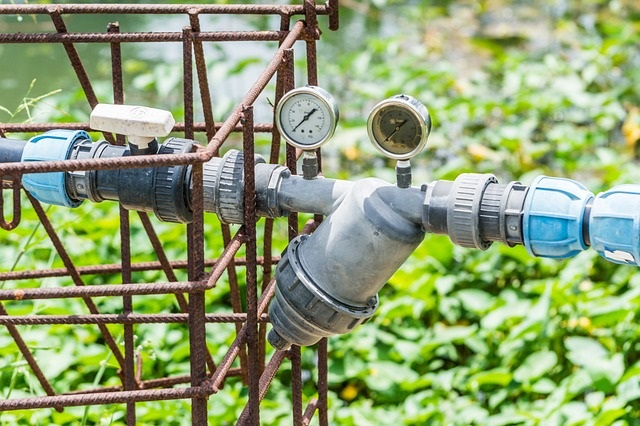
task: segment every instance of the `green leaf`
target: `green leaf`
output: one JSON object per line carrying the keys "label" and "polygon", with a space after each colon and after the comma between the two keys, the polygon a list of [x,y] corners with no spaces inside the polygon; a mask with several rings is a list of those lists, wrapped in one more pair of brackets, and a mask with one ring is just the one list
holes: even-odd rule
{"label": "green leaf", "polygon": [[497,368],[494,369],[474,374],[469,380],[470,388],[474,390],[478,390],[485,385],[495,385],[503,387],[509,384],[513,378],[513,374],[507,368]]}
{"label": "green leaf", "polygon": [[624,364],[623,355],[619,353],[610,356],[608,352],[597,340],[586,337],[575,336],[565,339],[565,345],[568,351],[567,358],[573,363],[584,368],[588,372],[598,389],[605,391],[611,391],[615,385],[620,379],[624,373]]}
{"label": "green leaf", "polygon": [[494,297],[490,294],[484,291],[477,289],[464,289],[455,293],[454,296],[459,298],[464,308],[469,311],[479,314],[481,314],[489,310],[494,303]]}
{"label": "green leaf", "polygon": [[529,383],[534,381],[550,371],[557,363],[557,356],[555,352],[547,351],[539,351],[541,352],[536,352],[528,356],[520,366],[514,371],[514,379],[522,383]]}

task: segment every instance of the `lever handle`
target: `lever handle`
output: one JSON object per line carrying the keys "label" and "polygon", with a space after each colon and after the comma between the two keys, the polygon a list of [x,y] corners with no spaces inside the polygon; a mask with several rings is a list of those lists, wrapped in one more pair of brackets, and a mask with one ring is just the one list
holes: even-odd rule
{"label": "lever handle", "polygon": [[130,143],[135,145],[140,149],[145,149],[157,137],[163,137],[168,135],[175,125],[175,121],[170,111],[140,106],[105,104],[98,104],[91,113],[90,118],[90,127],[95,130],[106,131],[126,135]]}

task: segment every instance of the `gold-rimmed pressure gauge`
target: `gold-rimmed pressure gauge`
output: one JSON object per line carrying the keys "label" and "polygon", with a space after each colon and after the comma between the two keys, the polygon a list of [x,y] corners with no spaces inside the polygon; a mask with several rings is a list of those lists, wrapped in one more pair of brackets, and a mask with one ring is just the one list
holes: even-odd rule
{"label": "gold-rimmed pressure gauge", "polygon": [[283,138],[292,145],[303,150],[313,150],[324,144],[333,136],[339,116],[339,111],[335,100],[329,92],[317,86],[305,86],[290,91],[283,96],[276,108],[276,125]]}
{"label": "gold-rimmed pressure gauge", "polygon": [[426,107],[416,99],[408,95],[400,94],[384,100],[375,106],[368,117],[367,128],[370,139],[374,146],[387,157],[400,160],[407,160],[418,154],[426,144],[431,128],[431,121],[429,113]]}

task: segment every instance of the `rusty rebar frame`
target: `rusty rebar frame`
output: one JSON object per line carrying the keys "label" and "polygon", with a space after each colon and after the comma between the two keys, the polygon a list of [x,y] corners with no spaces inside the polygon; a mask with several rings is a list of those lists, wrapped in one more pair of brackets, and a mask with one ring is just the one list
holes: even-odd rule
{"label": "rusty rebar frame", "polygon": [[[113,103],[123,103],[124,95],[121,44],[133,42],[181,42],[183,53],[184,122],[177,123],[174,130],[192,139],[195,132],[204,132],[209,143],[191,153],[104,159],[0,164],[1,190],[13,191],[12,220],[4,218],[4,197],[0,197],[0,227],[8,232],[17,227],[21,219],[21,176],[25,173],[147,167],[191,164],[193,171],[193,222],[187,226],[187,260],[169,260],[146,213],[137,214],[157,256],[156,262],[132,263],[130,242],[130,213],[120,207],[121,264],[76,266],[50,219],[38,201],[26,194],[65,268],[27,271],[0,271],[0,282],[62,277],[71,278],[74,287],[19,287],[0,291],[0,325],[4,325],[47,395],[1,400],[0,410],[51,408],[62,411],[64,407],[120,403],[125,404],[127,425],[136,424],[136,402],[191,398],[192,425],[207,425],[207,399],[219,391],[228,377],[240,376],[249,388],[248,402],[238,420],[238,424],[258,425],[260,421],[260,402],[285,358],[291,359],[292,381],[293,424],[308,424],[318,410],[320,425],[327,425],[327,346],[324,338],[318,345],[318,395],[303,409],[300,347],[276,352],[266,361],[266,309],[275,289],[273,266],[280,258],[271,253],[273,220],[267,220],[264,226],[263,256],[258,256],[253,165],[254,133],[272,134],[270,163],[280,162],[281,139],[273,123],[253,123],[253,103],[276,75],[275,101],[294,86],[293,46],[298,40],[306,43],[308,84],[317,84],[316,42],[320,36],[317,15],[328,15],[330,30],[338,30],[338,0],[330,0],[321,6],[310,0],[301,0],[301,5],[150,5],[128,4],[2,5],[0,15],[48,15],[56,29],[55,33],[0,33],[0,43],[61,43],[91,107],[96,106],[98,100],[75,43],[102,43],[110,46],[113,83]],[[25,325],[42,326],[55,324],[65,325],[90,324],[97,325],[120,367],[122,385],[57,394],[17,328]],[[221,227],[225,248],[217,259],[205,259],[203,232],[202,164],[213,158],[232,132],[241,132],[245,154],[245,224],[233,236],[227,226]],[[258,79],[224,122],[215,123],[203,46],[206,42],[278,41],[278,48]],[[143,379],[133,342],[134,325],[178,322],[189,326],[190,343],[190,375]],[[118,23],[109,24],[106,32],[70,33],[63,16],[74,14],[145,14],[188,15],[190,25],[181,32],[122,32]],[[207,14],[232,15],[275,15],[280,17],[280,29],[266,31],[202,31],[199,17]],[[89,309],[90,314],[11,316],[4,307],[4,302],[79,297]],[[220,361],[216,363],[207,349],[205,329],[207,323],[236,323],[236,338]],[[173,293],[183,313],[138,314],[133,311],[132,296]],[[229,279],[233,313],[206,313],[204,296],[226,272]],[[88,123],[44,123],[0,124],[0,136],[15,132],[41,132],[53,129],[89,130]],[[123,309],[121,314],[101,314],[93,301],[93,297],[122,297]],[[120,273],[122,285],[86,285],[82,275]],[[150,270],[164,271],[168,282],[133,283],[132,272]],[[246,311],[242,311],[236,267],[246,267]],[[205,122],[194,122],[194,77],[198,84]],[[120,350],[106,324],[121,324],[124,331],[124,354]],[[295,174],[295,162],[300,153],[286,146],[286,164]],[[297,214],[289,217],[289,238],[298,235]],[[104,138],[112,143],[124,144],[124,136],[105,133]],[[174,269],[188,269],[188,281],[178,281]],[[302,231],[311,233],[323,218],[315,217]],[[235,257],[244,245],[247,257]],[[240,357],[240,368],[232,368],[234,360]],[[258,267],[262,267],[262,285],[258,281]],[[191,384],[187,387],[173,388],[178,384]],[[292,21],[300,15],[305,21]]]}

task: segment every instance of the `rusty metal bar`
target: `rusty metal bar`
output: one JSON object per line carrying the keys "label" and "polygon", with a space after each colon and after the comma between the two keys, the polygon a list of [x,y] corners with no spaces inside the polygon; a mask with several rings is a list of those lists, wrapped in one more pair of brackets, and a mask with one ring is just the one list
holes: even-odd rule
{"label": "rusty metal bar", "polygon": [[[129,212],[121,205],[119,206],[121,253],[121,262],[122,266],[121,275],[122,283],[132,282],[131,254],[131,236]],[[123,372],[124,378],[124,390],[129,391],[138,389],[135,367],[136,355],[134,347],[134,335],[133,324],[123,324],[124,336],[124,350],[125,364]],[[112,82],[114,97],[114,103],[119,104],[124,103],[124,94],[120,43],[111,41]],[[128,426],[135,426],[136,420],[136,414],[135,401],[126,403],[126,422]],[[133,315],[133,303],[132,296],[126,294],[123,298],[123,316]],[[119,25],[110,22],[106,31],[111,34],[119,34]],[[125,140],[124,135],[116,135],[115,144],[124,146]]]}
{"label": "rusty metal bar", "polygon": [[328,343],[326,338],[322,338],[317,345],[318,355],[318,400],[319,422],[320,426],[328,426]]}
{"label": "rusty metal bar", "polygon": [[[38,364],[33,354],[20,334],[14,324],[7,323],[9,324],[4,324],[12,337],[18,348],[46,393],[51,397],[57,394],[45,376]],[[0,302],[0,315],[7,316],[8,314],[4,306]],[[62,412],[61,406],[56,406],[55,408],[58,412]]]}
{"label": "rusty metal bar", "polygon": [[29,409],[47,408],[94,405],[124,403],[131,402],[143,402],[165,400],[196,398],[206,398],[210,393],[206,387],[190,387],[188,388],[180,388],[145,390],[124,391],[114,392],[99,392],[87,394],[49,396],[43,397],[20,398],[5,400],[0,400],[0,411],[5,411]]}
{"label": "rusty metal bar", "polygon": [[[0,281],[37,279],[40,278],[61,277],[69,276],[69,271],[65,268],[55,268],[51,269],[0,272]],[[166,265],[164,261],[146,262],[138,262],[131,265],[132,272],[155,271],[163,270],[166,273],[173,273],[168,271],[175,269],[186,269],[189,261],[177,260],[175,261],[170,261]],[[122,268],[121,264],[108,264],[106,265],[82,266],[75,267],[79,275],[99,275],[119,273]],[[257,257],[258,265],[275,264],[280,260],[280,256],[273,256],[270,260],[265,257]],[[219,259],[205,259],[205,267],[214,267],[219,261]],[[234,263],[239,266],[244,266],[246,263],[246,258],[234,258]],[[169,278],[169,282],[174,282],[179,281],[173,277]]]}
{"label": "rusty metal bar", "polygon": [[[4,15],[15,14],[49,14],[52,7],[56,8],[57,12],[61,14],[183,14],[193,12],[199,14],[213,14],[272,15],[291,16],[304,14],[304,7],[299,5],[278,5],[258,4],[254,5],[234,4],[212,4],[208,5],[180,4],[167,5],[161,4],[79,4],[41,5],[31,4],[27,5],[5,4],[0,10],[0,14]],[[323,5],[316,6],[317,14],[322,15],[328,14],[327,7]]]}
{"label": "rusty metal bar", "polygon": [[[77,315],[44,315],[14,316],[8,315],[4,308],[0,303],[0,325],[54,325],[58,324],[63,325],[110,324],[146,324],[169,323],[188,323],[189,317],[187,313],[145,314],[135,314],[131,313],[115,314]],[[244,323],[247,319],[247,313],[233,313],[219,314],[205,314],[205,323]],[[262,314],[259,319],[260,322],[265,323],[269,321],[267,314]]]}
{"label": "rusty metal bar", "polygon": [[292,48],[296,41],[300,39],[304,30],[304,22],[298,21],[288,33],[270,62],[240,103],[234,110],[224,123],[214,138],[212,139],[207,147],[207,151],[211,153],[215,152],[220,146],[230,133],[233,128],[240,120],[244,106],[253,105],[258,96],[265,88],[278,69],[285,50]]}
{"label": "rusty metal bar", "polygon": [[329,29],[336,32],[339,28],[339,0],[328,0],[327,5],[327,12],[329,15]]}
{"label": "rusty metal bar", "polygon": [[[171,282],[177,282],[178,280],[169,261],[163,248],[162,244],[155,231],[147,213],[143,212],[138,212],[139,216],[156,255],[167,278]],[[188,312],[188,303],[184,295],[180,293],[175,293],[178,304],[182,312]],[[206,361],[209,369],[212,371],[216,368],[215,363],[208,349],[206,352]],[[205,260],[205,267],[207,263]],[[188,267],[188,262],[186,264]]]}
{"label": "rusty metal bar", "polygon": [[190,23],[194,37],[193,45],[198,81],[205,124],[207,140],[211,140],[215,135],[215,122],[213,114],[213,108],[209,86],[208,75],[204,52],[203,41],[198,39],[201,29],[198,14],[195,10],[189,10],[189,17]]}
{"label": "rusty metal bar", "polygon": [[[135,359],[134,336],[133,323],[123,324],[124,334],[124,350],[125,364],[123,372],[124,376],[124,390],[127,391],[137,390],[135,367]],[[122,271],[121,275],[123,283],[132,281],[131,260],[130,227],[129,212],[121,205],[119,206],[120,216],[121,256],[122,264]],[[135,426],[136,422],[135,402],[129,401],[126,405],[126,421],[128,426]],[[123,316],[133,315],[133,303],[131,295],[123,295]]]}
{"label": "rusty metal bar", "polygon": [[317,399],[313,398],[309,403],[306,408],[301,420],[300,424],[304,426],[308,426],[310,423],[315,413],[315,412],[318,408],[318,403]]}
{"label": "rusty metal bar", "polygon": [[[1,129],[8,133],[16,132],[20,133],[37,132],[42,132],[59,129],[92,131],[88,122],[80,123],[0,123]],[[254,133],[271,133],[274,129],[273,123],[256,123],[254,126]],[[193,122],[193,130],[197,132],[207,132],[207,124],[204,122]],[[174,125],[173,132],[183,132],[185,129],[185,122],[178,122]],[[231,132],[243,132],[243,126],[241,125],[236,125]],[[214,131],[218,130],[222,127],[222,123],[216,123],[214,126]]]}
{"label": "rusty metal bar", "polygon": [[[60,239],[53,226],[41,205],[32,195],[27,192],[28,197],[38,217],[55,248],[63,263],[69,272],[69,275],[77,288],[86,288],[82,279],[75,269],[75,267],[68,253],[64,247]],[[124,358],[117,344],[110,331],[103,325],[99,325],[102,334],[106,344],[112,351],[119,365],[124,369]],[[94,302],[89,298],[83,297],[84,302],[91,314],[98,314],[99,312]]]}
{"label": "rusty metal bar", "polygon": [[[245,343],[247,336],[247,328],[243,326],[241,330],[237,335],[219,365],[218,370],[207,380],[206,387],[211,389],[214,393],[218,391],[225,377],[226,372],[230,369],[233,362],[239,353],[241,345]],[[266,310],[271,299],[275,293],[275,280],[272,279],[260,297],[257,309],[257,315],[261,316]]]}
{"label": "rusty metal bar", "polygon": [[249,399],[247,406],[249,411],[248,424],[258,426],[260,422],[259,411],[259,405],[260,401],[258,388],[260,373],[258,341],[257,284],[257,264],[255,260],[257,255],[256,236],[256,204],[255,181],[254,148],[254,134],[249,129],[253,128],[253,106],[246,106],[243,110],[243,121],[246,125],[248,130],[243,133],[244,167],[244,218],[246,238],[245,240],[247,261],[246,274],[247,321],[244,325],[247,329],[248,371]]}
{"label": "rusty metal bar", "polygon": [[20,180],[19,176],[13,176],[11,183],[13,195],[13,209],[12,218],[11,222],[7,222],[4,216],[4,198],[2,192],[4,188],[0,188],[0,228],[9,231],[15,229],[19,225],[21,218]]}
{"label": "rusty metal bar", "polygon": [[[204,224],[203,215],[204,211],[203,196],[203,173],[202,164],[193,164],[192,169],[192,200],[193,222],[187,225],[187,244],[189,264],[188,274],[190,280],[201,280],[204,275]],[[189,316],[189,330],[191,386],[195,388],[200,386],[207,378],[206,350],[205,306],[204,291],[190,293],[188,306]],[[190,27],[183,27],[183,90],[185,125],[185,137],[193,140],[193,80],[192,33]],[[191,401],[191,424],[197,426],[207,426],[207,399],[203,396],[194,396]]]}
{"label": "rusty metal bar", "polygon": [[[73,43],[69,41],[63,41],[62,43],[72,66],[89,104],[92,110],[98,103],[98,100],[84,66],[76,49]],[[47,11],[58,33],[51,35],[63,37],[68,34],[65,22],[62,17],[57,8],[52,7]],[[111,143],[115,143],[113,135],[107,132],[103,132],[105,139]]]}
{"label": "rusty metal bar", "polygon": [[[99,43],[116,42],[120,43],[177,42],[183,42],[183,36],[182,32],[128,32],[104,34],[98,33],[75,33],[62,32],[58,33],[16,33],[0,34],[0,43],[7,44],[17,43],[22,44],[35,43],[39,44],[48,43],[61,43],[65,45],[79,43]],[[200,42],[233,42],[244,41],[248,42],[263,41],[277,41],[287,34],[278,31],[218,31],[214,32],[200,32],[191,38]]]}
{"label": "rusty metal bar", "polygon": [[289,350],[289,357],[291,361],[291,365],[292,385],[291,383],[292,395],[293,423],[297,425],[302,424],[302,377],[301,354],[301,348],[294,344]]}
{"label": "rusty metal bar", "polygon": [[[156,379],[152,379],[141,381],[140,388],[142,389],[165,388],[181,384],[185,384],[190,382],[190,375],[184,375],[180,376],[173,376]],[[71,395],[92,394],[104,392],[116,392],[124,390],[121,386],[109,386],[111,387],[106,387],[73,391],[62,394],[60,395]],[[239,376],[241,373],[239,368],[232,368],[227,372],[227,377]]]}
{"label": "rusty metal bar", "polygon": [[244,230],[244,226],[238,230],[234,236],[226,246],[218,261],[213,268],[208,279],[207,284],[208,288],[213,287],[224,272],[229,263],[240,248],[245,237]]}
{"label": "rusty metal bar", "polygon": [[[230,258],[226,268],[229,283],[230,301],[233,312],[238,313],[243,312],[238,280],[235,257]],[[246,349],[246,345],[243,345],[239,354],[241,368],[243,373],[242,377],[244,385],[248,383],[248,361]],[[225,224],[221,224],[222,237],[225,248],[231,243],[231,236],[229,226]],[[241,324],[236,324],[236,334],[238,334],[242,328]]]}
{"label": "rusty metal bar", "polygon": [[[287,351],[276,351],[267,365],[264,371],[260,377],[258,390],[259,396],[258,404],[263,399],[266,394],[267,390],[276,374],[281,364],[287,355]],[[236,424],[239,425],[251,425],[251,406],[247,405],[241,414]],[[296,425],[301,423],[293,423]]]}
{"label": "rusty metal bar", "polygon": [[307,426],[311,424],[311,420],[313,416],[318,408],[318,400],[314,398],[309,403],[304,411],[304,413],[302,416],[302,421],[300,424],[303,426]]}
{"label": "rusty metal bar", "polygon": [[198,281],[192,282],[188,281],[186,282],[144,283],[144,284],[100,285],[46,288],[20,288],[8,290],[0,290],[0,300],[26,300],[43,299],[84,298],[110,296],[137,295],[170,294],[200,292],[209,288],[207,281]]}

